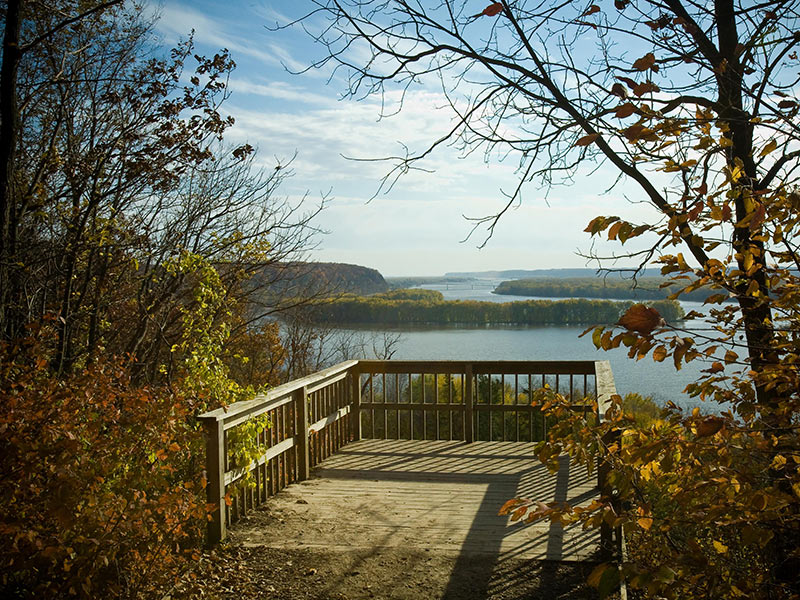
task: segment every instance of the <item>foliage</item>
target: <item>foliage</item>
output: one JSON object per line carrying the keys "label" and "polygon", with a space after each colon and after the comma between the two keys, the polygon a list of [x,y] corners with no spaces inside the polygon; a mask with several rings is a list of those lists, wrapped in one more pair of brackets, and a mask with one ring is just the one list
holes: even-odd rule
{"label": "foliage", "polygon": [[264,290],[265,300],[272,302],[286,302],[286,298],[307,299],[332,296],[339,294],[353,294],[366,295],[384,292],[388,289],[388,284],[379,271],[364,266],[351,264],[294,260],[290,262],[280,262],[274,261],[253,273],[253,282]]}
{"label": "foliage", "polygon": [[[590,527],[599,527],[601,523],[622,527],[629,540],[630,561],[620,566],[629,583],[657,597],[680,598],[692,594],[702,597],[760,598],[783,593],[770,574],[773,564],[788,557],[773,555],[772,540],[784,533],[794,534],[797,528],[796,495],[800,488],[793,459],[786,460],[771,432],[741,426],[730,413],[720,416],[701,414],[698,408],[687,416],[668,406],[658,418],[644,425],[624,409],[622,399],[614,396],[604,421],[599,425],[585,422],[569,409],[570,401],[551,392],[538,396],[554,420],[548,443],[542,443],[537,450],[540,458],[555,469],[558,455],[565,452],[592,471],[599,462],[612,465],[609,481],[615,489],[615,496],[602,498],[584,506],[564,506],[517,498],[506,505],[505,512],[514,511],[516,519],[534,520],[545,517],[562,523],[581,522]],[[607,563],[598,568],[598,579],[602,571],[618,568]],[[768,475],[775,468],[781,474],[777,479]]]}
{"label": "foliage", "polygon": [[[439,292],[431,294],[418,294],[415,289],[411,297],[403,291],[366,297],[343,296],[319,305],[313,315],[316,320],[327,323],[374,323],[395,325],[406,324],[523,324],[531,325],[562,324],[615,323],[632,303],[601,300],[572,299],[559,301],[535,300],[504,303],[473,301],[443,301]],[[677,302],[661,300],[652,303],[670,322],[683,318],[683,312]]]}
{"label": "foliage", "polygon": [[657,421],[660,417],[663,409],[649,396],[644,397],[640,394],[636,393],[628,393],[622,398],[621,409],[626,415],[631,416],[637,425],[641,427],[645,427],[650,425]]}
{"label": "foliage", "polygon": [[6,540],[0,553],[3,574],[0,589],[3,597],[37,598],[80,597],[85,598],[146,596],[175,573],[202,540],[206,513],[202,444],[191,418],[196,409],[193,399],[164,387],[139,387],[131,385],[128,366],[119,361],[101,358],[85,369],[61,378],[49,371],[46,340],[53,330],[43,329],[14,345],[5,343],[0,346],[0,444],[2,455],[0,528]]}
{"label": "foliage", "polygon": [[[16,56],[4,47],[0,107],[4,135],[0,145],[3,164],[0,215],[0,421],[2,432],[2,530],[9,542],[1,551],[3,597],[146,597],[170,580],[203,541],[206,517],[203,440],[194,420],[198,413],[247,398],[280,379],[283,350],[276,326],[263,318],[281,304],[258,305],[257,294],[286,275],[286,271],[254,281],[252,274],[300,258],[317,229],[310,222],[319,210],[276,198],[276,189],[290,172],[284,164],[268,171],[257,167],[252,146],[226,147],[222,137],[234,120],[220,109],[234,63],[225,50],[210,58],[195,54],[191,38],[164,52],[137,7],[118,2],[31,2],[11,0],[6,14],[20,16]],[[232,460],[244,466],[262,451],[257,434],[232,443]],[[260,434],[269,423],[265,419],[249,421],[242,430]]]}
{"label": "foliage", "polygon": [[413,300],[433,302],[442,302],[444,298],[441,292],[434,290],[421,289],[396,289],[375,295],[372,297],[389,300]]}
{"label": "foliage", "polygon": [[201,256],[216,267],[231,305],[237,304],[238,329],[245,329],[284,306],[272,296],[268,305],[257,301],[264,289],[294,277],[293,271],[269,267],[298,261],[317,231],[311,221],[320,209],[277,197],[277,188],[292,172],[287,163],[270,170],[258,166],[252,146],[229,147],[223,137],[235,120],[221,109],[228,96],[227,81],[236,64],[225,50],[209,58],[196,54],[190,37],[169,51],[159,47],[151,25],[133,6],[117,5],[53,31],[59,20],[77,18],[78,6],[57,0],[50,4],[23,2],[21,34],[26,50],[19,63],[13,96],[18,98],[16,159],[10,164],[9,231],[2,231],[3,272],[0,333],[8,340],[48,314],[57,313],[54,368],[63,372],[82,367],[102,353],[135,356],[135,380],[148,383],[172,378],[171,348],[180,342],[183,328],[181,307],[192,306],[186,272],[164,270],[185,251]]}
{"label": "foliage", "polygon": [[[390,439],[437,439],[442,438],[465,439],[463,413],[448,411],[436,411],[424,410],[424,406],[434,403],[445,404],[463,404],[465,379],[463,375],[441,374],[409,374],[408,379],[404,376],[395,378],[374,376],[365,384],[364,391],[368,391],[370,402],[398,402],[407,404],[408,408],[402,410],[376,409],[363,413],[361,417],[362,427],[374,437]],[[480,374],[475,377],[474,398],[475,405],[521,405],[524,409],[520,414],[513,411],[483,411],[475,417],[473,433],[475,440],[492,440],[535,441],[542,440],[547,426],[541,411],[531,411],[526,408],[532,394],[521,376],[518,390],[508,379],[504,382],[501,377],[484,374]],[[554,376],[548,376],[548,380],[555,383]]]}

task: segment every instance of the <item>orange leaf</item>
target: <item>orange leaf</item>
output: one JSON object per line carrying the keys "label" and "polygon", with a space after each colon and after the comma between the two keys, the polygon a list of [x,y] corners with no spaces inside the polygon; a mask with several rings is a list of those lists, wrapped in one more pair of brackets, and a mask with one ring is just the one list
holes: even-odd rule
{"label": "orange leaf", "polygon": [[[618,107],[615,112],[615,116],[619,118],[626,118],[634,113],[636,109],[635,105],[629,102]],[[623,87],[619,84],[614,84],[618,86]]]}
{"label": "orange leaf", "polygon": [[500,516],[508,514],[513,509],[520,505],[523,501],[518,498],[514,498],[505,502],[505,503],[500,509],[498,513]]}
{"label": "orange leaf", "polygon": [[621,83],[617,82],[612,85],[611,93],[623,99],[627,97],[627,91],[625,87]]}
{"label": "orange leaf", "polygon": [[664,345],[660,345],[653,350],[653,357],[654,361],[658,362],[662,362],[666,358],[667,354],[667,351]]}
{"label": "orange leaf", "polygon": [[625,223],[622,221],[618,221],[610,227],[607,234],[609,240],[615,240],[620,230]]}
{"label": "orange leaf", "polygon": [[696,424],[697,434],[698,437],[709,437],[721,430],[724,424],[724,420],[718,417],[708,417],[702,421],[701,421]]}
{"label": "orange leaf", "polygon": [[724,361],[725,359],[726,364],[730,364],[734,362],[739,358],[737,353],[731,350],[727,350],[725,354]]}
{"label": "orange leaf", "polygon": [[645,530],[649,530],[651,527],[653,523],[653,518],[649,517],[642,517],[637,520],[638,524]]}
{"label": "orange leaf", "polygon": [[639,97],[649,92],[657,92],[661,90],[655,83],[648,81],[643,83],[637,84],[633,90],[634,94]]}
{"label": "orange leaf", "polygon": [[594,142],[600,137],[598,133],[593,134],[589,134],[580,138],[576,141],[575,145],[583,147],[588,146]]}
{"label": "orange leaf", "polygon": [[697,194],[701,196],[706,194],[708,190],[707,182],[703,182],[699,187],[694,188],[694,191],[698,193]]}
{"label": "orange leaf", "polygon": [[488,6],[483,10],[481,14],[487,16],[491,16],[489,17],[495,16],[500,13],[503,9],[502,3],[498,2],[494,2]]}
{"label": "orange leaf", "polygon": [[526,506],[522,506],[518,508],[512,513],[511,520],[512,521],[517,521],[525,515],[527,511],[527,507]]}
{"label": "orange leaf", "polygon": [[655,57],[653,53],[649,53],[644,56],[636,60],[633,64],[633,68],[639,71],[645,71],[653,67],[655,63]]}
{"label": "orange leaf", "polygon": [[663,320],[659,312],[654,308],[645,306],[644,304],[639,303],[631,306],[622,316],[618,322],[619,325],[629,330],[648,336],[659,326],[663,324]]}

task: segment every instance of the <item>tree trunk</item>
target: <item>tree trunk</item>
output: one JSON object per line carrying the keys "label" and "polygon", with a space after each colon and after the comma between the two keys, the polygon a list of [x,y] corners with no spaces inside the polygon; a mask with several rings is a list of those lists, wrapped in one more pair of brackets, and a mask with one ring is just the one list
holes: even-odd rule
{"label": "tree trunk", "polygon": [[20,48],[21,0],[7,0],[6,22],[3,43],[3,57],[0,69],[0,336],[12,338],[16,329],[13,306],[18,301],[14,294],[18,289],[15,262],[17,236],[14,183],[18,122],[17,96],[16,92],[17,74],[21,53]]}

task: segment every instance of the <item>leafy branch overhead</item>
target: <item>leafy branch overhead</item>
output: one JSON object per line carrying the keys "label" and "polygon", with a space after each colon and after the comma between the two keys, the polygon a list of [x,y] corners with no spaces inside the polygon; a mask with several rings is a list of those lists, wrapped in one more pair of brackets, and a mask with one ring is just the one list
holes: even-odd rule
{"label": "leafy branch overhead", "polygon": [[[504,509],[519,520],[526,515],[622,527],[636,541],[628,564],[598,567],[591,580],[604,591],[622,574],[651,597],[788,598],[800,595],[800,440],[796,423],[800,412],[800,232],[800,103],[797,98],[800,1],[758,3],[730,0],[688,3],[680,0],[598,3],[504,0],[486,5],[447,0],[431,4],[369,0],[317,0],[313,18],[326,17],[329,25],[317,39],[326,46],[316,66],[331,62],[348,73],[349,95],[380,94],[388,102],[419,84],[438,84],[453,122],[448,134],[403,156],[389,157],[385,186],[445,145],[517,161],[516,181],[499,195],[500,210],[471,220],[489,238],[506,212],[536,191],[570,184],[600,171],[615,181],[608,193],[621,199],[616,216],[600,215],[590,221],[585,232],[606,244],[621,243],[620,251],[605,256],[593,250],[586,255],[605,269],[638,272],[645,266],[660,265],[672,298],[701,293],[704,312],[690,312],[691,326],[666,325],[651,307],[633,305],[615,326],[590,329],[595,344],[604,350],[624,346],[632,359],[671,360],[676,369],[691,361],[703,362],[702,376],[686,388],[690,397],[712,402],[707,413],[684,414],[672,405],[644,431],[625,413],[618,398],[602,424],[572,413],[557,394],[546,403],[549,411],[565,421],[540,448],[540,458],[548,464],[564,451],[588,465],[607,465],[615,492],[587,510],[532,502],[512,503]],[[650,208],[625,215],[624,198]]]}

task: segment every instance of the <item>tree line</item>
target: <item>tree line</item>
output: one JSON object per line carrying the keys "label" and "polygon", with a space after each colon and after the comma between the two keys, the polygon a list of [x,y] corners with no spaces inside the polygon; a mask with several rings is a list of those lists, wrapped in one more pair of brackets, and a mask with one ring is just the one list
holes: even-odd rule
{"label": "tree line", "polygon": [[[656,277],[640,277],[634,282],[609,277],[605,279],[585,277],[587,278],[535,278],[504,281],[497,286],[493,293],[500,295],[535,296],[546,297],[579,297],[594,298],[650,300],[666,299],[678,289],[677,285],[664,278]],[[716,292],[708,289],[698,289],[681,294],[679,299],[702,302]]]}
{"label": "tree line", "polygon": [[[472,301],[444,301],[440,292],[428,290],[396,290],[387,294],[379,294],[366,297],[345,295],[316,306],[312,317],[322,323],[399,325],[414,324],[482,325],[491,324],[544,325],[606,324],[616,323],[620,317],[633,303],[604,300],[571,299],[558,301],[534,300],[503,303]],[[651,304],[667,322],[675,322],[681,319],[684,313],[677,301],[659,300]]]}

